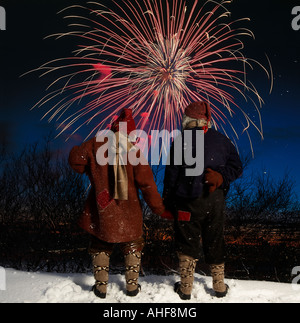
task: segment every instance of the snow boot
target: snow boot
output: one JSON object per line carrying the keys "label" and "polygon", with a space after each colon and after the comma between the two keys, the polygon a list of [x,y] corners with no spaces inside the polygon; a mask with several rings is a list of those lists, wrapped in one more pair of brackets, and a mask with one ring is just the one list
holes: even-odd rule
{"label": "snow boot", "polygon": [[127,296],[133,297],[137,295],[141,290],[141,286],[138,283],[139,276],[141,263],[141,257],[142,253],[134,251],[135,252],[130,252],[128,253],[124,256],[125,260],[126,271],[125,274],[126,284]]}
{"label": "snow boot", "polygon": [[198,259],[195,259],[192,257],[179,253],[178,255],[179,259],[179,266],[180,270],[181,282],[177,282],[174,287],[174,290],[179,296],[182,300],[190,300],[191,298],[191,294],[193,286],[195,269]]}
{"label": "snow boot", "polygon": [[211,277],[212,275],[213,283],[213,288],[215,292],[215,296],[218,298],[222,298],[226,296],[228,292],[229,288],[229,286],[228,285],[224,283],[224,278],[225,264],[222,264],[218,265],[210,265]]}
{"label": "snow boot", "polygon": [[106,298],[108,281],[109,277],[109,266],[110,256],[108,253],[104,252],[99,252],[101,253],[96,253],[92,255],[93,263],[93,269],[94,275],[96,282],[92,290],[96,296],[103,299]]}

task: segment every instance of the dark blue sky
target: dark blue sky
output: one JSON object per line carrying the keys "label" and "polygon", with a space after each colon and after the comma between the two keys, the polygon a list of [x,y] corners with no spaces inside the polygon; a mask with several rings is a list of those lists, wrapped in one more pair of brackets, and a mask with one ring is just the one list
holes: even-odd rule
{"label": "dark blue sky", "polygon": [[[293,17],[291,13],[294,6],[300,5],[300,1],[286,0],[236,0],[228,7],[232,12],[233,19],[244,17],[252,18],[247,26],[255,33],[256,40],[247,42],[245,52],[247,56],[263,60],[266,52],[272,63],[274,75],[274,88],[272,94],[268,93],[268,82],[262,73],[253,73],[253,81],[265,101],[262,111],[265,138],[263,142],[254,130],[251,132],[255,151],[255,158],[250,165],[250,170],[258,171],[264,168],[276,178],[284,175],[285,171],[289,171],[291,176],[297,182],[297,188],[300,197],[300,172],[299,168],[300,154],[300,85],[300,31],[293,31],[291,24]],[[70,55],[70,51],[74,48],[74,41],[56,42],[52,39],[42,40],[47,35],[64,30],[66,24],[56,13],[70,4],[86,2],[75,0],[0,0],[0,5],[5,7],[7,15],[7,30],[0,33],[0,138],[8,143],[12,151],[17,150],[47,134],[55,128],[55,123],[48,124],[47,121],[39,121],[44,111],[37,110],[29,111],[30,107],[45,94],[44,90],[52,79],[39,79],[37,74],[22,78],[18,78],[21,74],[37,67],[49,60]],[[80,143],[81,137],[77,136],[73,140],[66,144],[62,137],[55,142],[66,151],[74,144]],[[240,151],[244,154],[249,153],[249,146],[247,141],[242,138],[238,143]]]}

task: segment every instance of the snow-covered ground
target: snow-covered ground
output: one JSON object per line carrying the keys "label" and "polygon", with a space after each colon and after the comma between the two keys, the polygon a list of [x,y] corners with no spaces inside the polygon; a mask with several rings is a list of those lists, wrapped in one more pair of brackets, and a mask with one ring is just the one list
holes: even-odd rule
{"label": "snow-covered ground", "polygon": [[195,283],[191,301],[185,302],[180,300],[177,294],[173,293],[173,284],[178,280],[178,276],[156,276],[152,275],[139,278],[142,287],[142,291],[137,297],[133,298],[127,297],[124,292],[125,287],[123,275],[111,275],[107,298],[103,300],[96,298],[90,290],[94,281],[92,275],[82,274],[33,273],[22,272],[11,269],[5,269],[6,283],[6,291],[0,290],[0,303],[186,303],[208,303],[212,302],[237,303],[247,303],[251,302],[260,303],[272,302],[289,303],[300,303],[300,292],[299,285],[255,281],[225,280],[230,287],[229,295],[223,299],[218,299],[213,296],[211,278],[196,274],[195,279]]}

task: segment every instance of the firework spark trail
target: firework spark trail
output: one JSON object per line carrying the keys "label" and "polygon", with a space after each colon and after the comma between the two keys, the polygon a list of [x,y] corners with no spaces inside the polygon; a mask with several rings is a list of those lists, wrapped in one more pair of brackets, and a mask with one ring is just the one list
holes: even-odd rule
{"label": "firework spark trail", "polygon": [[[242,52],[244,46],[240,38],[246,36],[254,37],[249,29],[234,27],[236,23],[243,20],[224,22],[231,14],[224,6],[232,2],[207,0],[202,7],[196,0],[189,10],[185,1],[173,0],[172,5],[166,0],[128,0],[112,1],[115,11],[97,2],[88,2],[87,7],[75,5],[60,11],[84,10],[84,15],[68,15],[63,18],[75,21],[69,25],[72,31],[53,35],[56,39],[68,36],[78,37],[82,42],[74,52],[74,56],[64,59],[57,59],[43,65],[35,70],[43,72],[41,76],[51,73],[63,73],[49,85],[49,89],[58,86],[37,103],[35,107],[54,104],[43,116],[60,121],[61,134],[81,120],[85,120],[77,126],[73,133],[84,125],[88,125],[96,118],[100,120],[95,128],[91,129],[90,135],[107,126],[115,115],[126,106],[132,109],[135,117],[146,113],[149,118],[147,124],[149,130],[163,128],[170,131],[177,129],[185,108],[190,102],[204,100],[209,101],[212,107],[213,124],[217,129],[221,129],[226,133],[225,127],[228,126],[238,140],[239,136],[232,122],[240,114],[244,120],[241,121],[252,145],[248,129],[252,125],[262,136],[262,127],[260,109],[263,101],[253,84],[247,80],[246,67],[253,69],[256,63],[269,76],[269,71],[256,61],[246,58]],[[258,126],[237,103],[237,96],[253,103],[260,121]],[[142,117],[136,127],[143,127],[146,120]],[[89,102],[82,106],[81,102],[87,98]]]}

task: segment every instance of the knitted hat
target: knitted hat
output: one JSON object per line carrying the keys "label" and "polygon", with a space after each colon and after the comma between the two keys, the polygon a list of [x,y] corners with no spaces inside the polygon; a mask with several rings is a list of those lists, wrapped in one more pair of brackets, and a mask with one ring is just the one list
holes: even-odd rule
{"label": "knitted hat", "polygon": [[204,119],[208,121],[211,121],[211,110],[210,106],[207,102],[199,101],[201,102],[196,102],[192,103],[186,108],[185,113],[186,116],[191,118],[194,119]]}
{"label": "knitted hat", "polygon": [[121,113],[117,120],[114,121],[112,125],[111,129],[113,132],[117,132],[120,131],[120,123],[127,123],[127,134],[128,136],[131,132],[136,130],[136,127],[135,122],[132,115],[132,111],[133,110],[124,108]]}

